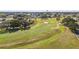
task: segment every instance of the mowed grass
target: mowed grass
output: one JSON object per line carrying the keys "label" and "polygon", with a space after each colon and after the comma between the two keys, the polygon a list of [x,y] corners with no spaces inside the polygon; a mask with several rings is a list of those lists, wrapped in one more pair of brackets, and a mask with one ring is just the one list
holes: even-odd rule
{"label": "mowed grass", "polygon": [[51,36],[50,37],[43,40],[40,40],[40,41],[29,44],[28,44],[21,46],[15,48],[35,48],[36,49],[37,48],[42,49],[40,48],[46,49],[51,48],[49,49],[56,48],[79,48],[79,40],[77,39],[76,38],[73,34],[69,29],[65,29],[61,28],[62,30],[66,30],[65,31],[59,32],[55,32],[55,34]]}
{"label": "mowed grass", "polygon": [[[64,26],[60,25],[58,29],[57,27],[57,23],[58,23],[55,18],[51,18],[45,19],[44,19],[39,18],[35,19],[35,25],[32,26],[31,29],[23,31],[13,32],[15,33],[10,33],[0,34],[0,48],[79,48],[79,42],[70,30],[65,28]],[[47,23],[44,22],[49,22]]]}

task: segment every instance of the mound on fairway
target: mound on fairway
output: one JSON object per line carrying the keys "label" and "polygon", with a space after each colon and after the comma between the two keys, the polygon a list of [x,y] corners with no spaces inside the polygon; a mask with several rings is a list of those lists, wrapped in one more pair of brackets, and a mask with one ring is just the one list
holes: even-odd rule
{"label": "mound on fairway", "polygon": [[77,39],[70,30],[66,30],[65,32],[58,32],[60,33],[56,32],[55,32],[54,36],[53,34],[49,37],[43,40],[42,40],[28,44],[20,46],[15,47],[17,48],[44,48],[44,49],[48,48],[46,49],[51,48],[79,48],[79,44],[78,46],[79,42],[79,40],[77,40]]}

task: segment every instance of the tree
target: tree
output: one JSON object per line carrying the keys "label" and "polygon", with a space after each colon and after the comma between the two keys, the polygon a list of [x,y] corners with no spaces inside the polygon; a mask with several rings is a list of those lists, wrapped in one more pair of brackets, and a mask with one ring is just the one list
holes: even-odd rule
{"label": "tree", "polygon": [[76,29],[78,25],[76,22],[78,22],[69,16],[66,18],[64,18],[62,22],[63,24],[64,25],[70,28],[70,29],[73,33]]}
{"label": "tree", "polygon": [[60,16],[59,14],[56,18],[57,22],[58,21],[60,20]]}
{"label": "tree", "polygon": [[20,21],[18,20],[12,20],[11,19],[10,26],[15,27],[21,26],[20,25]]}
{"label": "tree", "polygon": [[15,30],[13,31],[18,30],[19,30],[19,27],[21,24],[19,20],[11,20],[10,23],[9,27],[8,25],[8,30]]}

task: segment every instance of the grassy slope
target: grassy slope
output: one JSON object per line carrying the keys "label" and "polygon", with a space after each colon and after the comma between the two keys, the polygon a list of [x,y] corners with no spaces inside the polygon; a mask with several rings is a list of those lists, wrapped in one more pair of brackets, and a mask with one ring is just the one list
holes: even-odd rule
{"label": "grassy slope", "polygon": [[29,44],[23,46],[17,47],[20,48],[79,48],[79,42],[70,30],[65,28],[62,26],[60,26],[59,30],[63,31],[60,33],[56,33],[58,34],[53,35],[50,37],[44,40],[43,40]]}
{"label": "grassy slope", "polygon": [[0,34],[0,47],[5,48],[79,48],[79,44],[78,46],[79,42],[75,37],[69,30],[65,30],[63,26],[61,26],[58,30],[54,28],[56,28],[57,21],[54,19],[45,20],[49,22],[50,23],[46,24],[42,23],[45,21],[40,21],[40,19],[38,19],[36,23],[38,23],[29,30],[24,31],[20,31],[13,33]]}
{"label": "grassy slope", "polygon": [[18,47],[19,48],[79,48],[79,42],[73,34],[74,33],[70,33],[72,32],[68,29],[64,32],[58,33],[56,35],[52,35],[52,36],[44,40],[43,40],[30,44]]}

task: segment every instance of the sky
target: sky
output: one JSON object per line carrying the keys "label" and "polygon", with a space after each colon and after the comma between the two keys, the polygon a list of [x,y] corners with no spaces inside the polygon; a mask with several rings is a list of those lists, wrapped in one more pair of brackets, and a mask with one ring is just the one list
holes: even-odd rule
{"label": "sky", "polygon": [[32,11],[36,11],[40,10],[44,11],[45,10],[54,11],[65,10],[69,11],[74,10],[78,11],[79,9],[79,0],[0,0],[0,11],[30,11],[28,10]]}

